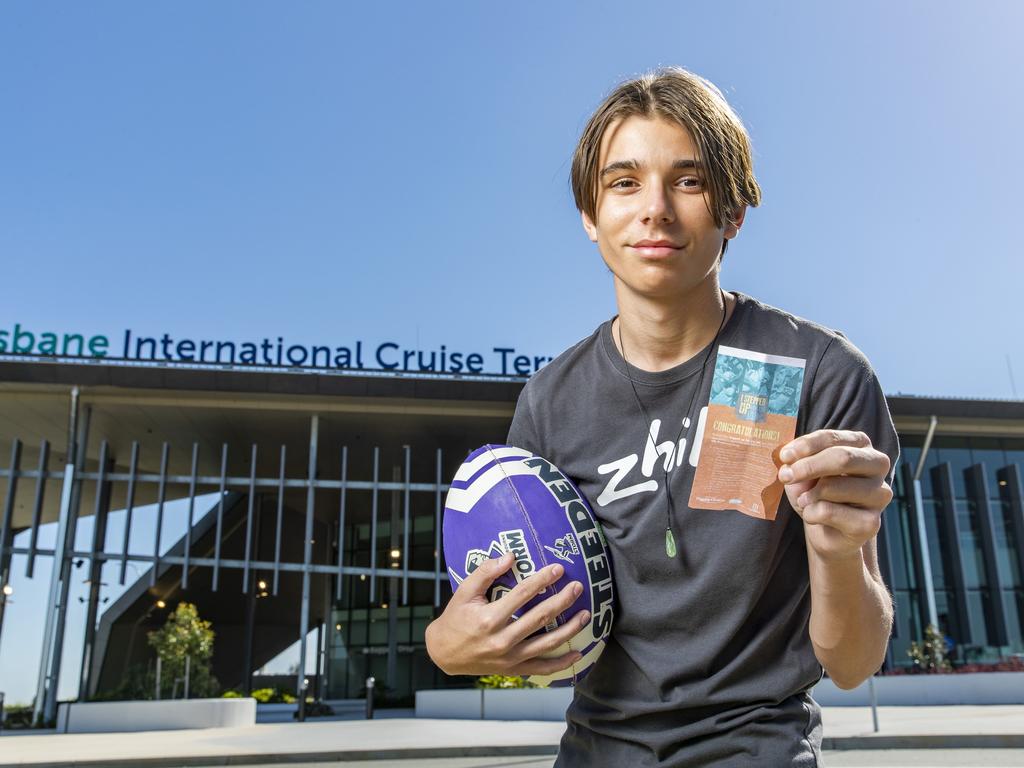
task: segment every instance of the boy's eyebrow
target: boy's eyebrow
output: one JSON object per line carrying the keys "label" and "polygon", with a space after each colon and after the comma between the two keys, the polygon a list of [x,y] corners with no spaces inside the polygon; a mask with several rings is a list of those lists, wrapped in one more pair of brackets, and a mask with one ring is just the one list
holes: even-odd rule
{"label": "boy's eyebrow", "polygon": [[[639,169],[639,165],[636,160],[622,160],[610,163],[601,170],[599,176],[603,177],[608,174],[624,170],[628,170],[635,171]],[[692,158],[678,159],[672,165],[673,169],[703,169],[702,162]]]}
{"label": "boy's eyebrow", "polygon": [[610,163],[601,170],[599,176],[603,177],[608,174],[623,170],[638,170],[639,166],[635,160],[623,160]]}
{"label": "boy's eyebrow", "polygon": [[690,158],[688,159],[681,159],[676,161],[673,165],[673,169],[702,169],[703,167],[702,163],[695,159]]}

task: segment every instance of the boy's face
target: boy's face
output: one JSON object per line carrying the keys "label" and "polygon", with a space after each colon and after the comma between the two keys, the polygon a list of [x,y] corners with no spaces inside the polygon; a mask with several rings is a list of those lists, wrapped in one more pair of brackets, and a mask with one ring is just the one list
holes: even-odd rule
{"label": "boy's face", "polygon": [[737,233],[744,211],[737,212],[737,224],[727,223],[722,229],[716,226],[705,199],[704,173],[697,164],[696,148],[687,130],[665,119],[633,116],[613,122],[604,133],[600,150],[596,221],[583,214],[583,225],[590,239],[597,244],[606,264],[615,276],[617,289],[652,298],[683,297],[716,273],[723,239],[732,239]]}

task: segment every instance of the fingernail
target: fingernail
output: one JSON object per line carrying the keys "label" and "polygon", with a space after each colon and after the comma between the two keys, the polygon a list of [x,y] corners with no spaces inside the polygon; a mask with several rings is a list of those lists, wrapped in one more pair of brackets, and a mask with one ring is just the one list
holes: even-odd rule
{"label": "fingernail", "polygon": [[805,493],[799,496],[797,502],[801,508],[805,507],[809,504],[810,500],[809,494]]}
{"label": "fingernail", "polygon": [[582,585],[578,582],[574,582],[572,589],[573,595],[577,597],[582,594]]}
{"label": "fingernail", "polygon": [[564,571],[564,567],[557,564],[552,567],[552,574],[557,578],[561,576]]}
{"label": "fingernail", "polygon": [[791,468],[787,466],[782,468],[779,473],[779,478],[783,483],[787,483],[792,481],[794,476]]}
{"label": "fingernail", "polygon": [[586,625],[590,618],[590,614],[587,610],[580,613],[580,625]]}
{"label": "fingernail", "polygon": [[783,462],[789,463],[794,457],[794,453],[792,449],[787,449],[780,451],[780,457]]}

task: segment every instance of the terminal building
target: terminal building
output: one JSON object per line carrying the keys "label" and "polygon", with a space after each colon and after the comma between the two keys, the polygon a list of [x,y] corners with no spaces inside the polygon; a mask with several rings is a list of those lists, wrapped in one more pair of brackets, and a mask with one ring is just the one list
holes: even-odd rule
{"label": "terminal building", "polygon": [[[484,443],[503,442],[525,377],[388,371],[351,371],[6,355],[0,357],[0,577],[6,585],[13,558],[51,586],[37,706],[53,712],[69,581],[73,576],[90,584],[79,697],[112,692],[132,670],[154,663],[145,633],[160,627],[178,601],[192,602],[217,631],[212,671],[224,687],[250,690],[253,672],[301,638],[316,633],[316,659],[307,661],[302,643],[300,669],[317,669],[309,685],[323,699],[362,697],[367,676],[374,676],[388,701],[409,702],[415,690],[472,684],[467,678],[448,678],[432,665],[424,649],[424,629],[451,596],[440,544],[440,523],[447,483],[468,452]],[[896,600],[896,625],[885,667],[908,666],[908,647],[933,623],[949,638],[955,663],[986,662],[1024,653],[1024,513],[1021,474],[1024,463],[1024,402],[895,396],[888,399],[903,448],[892,503],[884,515],[879,547],[882,573]],[[170,504],[185,505],[189,522],[180,541],[159,545],[163,517]],[[111,570],[128,589],[110,603],[102,601]],[[57,521],[57,544],[42,546],[39,527]],[[79,521],[91,518],[89,542],[74,534]],[[0,632],[18,631],[3,619],[0,597]]]}

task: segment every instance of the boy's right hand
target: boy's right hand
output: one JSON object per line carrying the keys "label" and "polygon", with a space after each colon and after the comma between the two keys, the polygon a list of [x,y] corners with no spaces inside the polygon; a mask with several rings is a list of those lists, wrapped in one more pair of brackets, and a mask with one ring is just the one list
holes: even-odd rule
{"label": "boy's right hand", "polygon": [[494,602],[488,602],[487,593],[495,579],[510,569],[514,560],[509,552],[483,562],[459,585],[442,614],[426,628],[425,639],[429,656],[441,670],[450,675],[546,675],[565,669],[582,657],[578,651],[572,651],[550,658],[540,657],[557,649],[586,627],[591,614],[585,610],[578,612],[556,630],[529,637],[535,632],[554,622],[557,616],[570,608],[582,591],[581,582],[573,581],[559,592],[536,605],[518,619],[513,619],[512,614],[560,578],[565,570],[560,564],[549,565],[525,579],[504,596]]}

